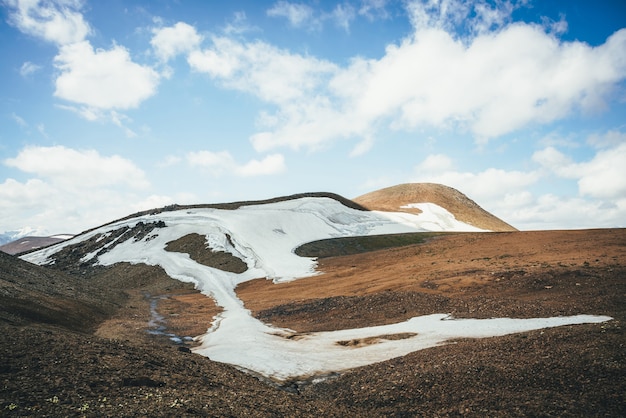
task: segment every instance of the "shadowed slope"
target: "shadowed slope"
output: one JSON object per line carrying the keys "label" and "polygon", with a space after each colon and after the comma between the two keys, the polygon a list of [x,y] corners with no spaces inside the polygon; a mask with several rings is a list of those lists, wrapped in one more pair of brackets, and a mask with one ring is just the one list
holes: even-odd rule
{"label": "shadowed slope", "polygon": [[15,257],[0,252],[0,322],[16,325],[22,325],[42,323],[51,325],[60,326],[79,331],[90,331],[113,311],[117,302],[123,299],[123,295],[113,291],[108,291],[106,300],[100,297],[104,290],[96,283],[86,283],[82,277],[74,277],[61,272],[30,264]]}
{"label": "shadowed slope", "polygon": [[494,231],[515,231],[515,228],[486,211],[462,193],[453,188],[439,184],[429,183],[413,183],[394,186],[371,192],[353,199],[356,203],[365,207],[370,210],[374,210],[394,212],[404,212],[418,214],[422,212],[416,208],[400,208],[403,206],[414,203],[433,203],[444,208],[453,214],[457,220],[479,228]]}

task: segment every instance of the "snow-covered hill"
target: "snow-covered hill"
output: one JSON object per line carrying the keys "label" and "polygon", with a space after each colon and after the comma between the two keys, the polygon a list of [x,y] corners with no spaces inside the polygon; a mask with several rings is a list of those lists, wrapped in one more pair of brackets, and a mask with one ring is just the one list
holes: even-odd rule
{"label": "snow-covered hill", "polygon": [[[448,211],[434,204],[414,204],[421,210],[420,214],[365,211],[349,207],[330,197],[304,197],[269,203],[239,206],[236,210],[198,207],[144,214],[118,221],[77,236],[67,241],[24,256],[25,260],[42,265],[71,262],[86,265],[111,265],[119,262],[142,263],[161,266],[170,277],[193,284],[205,294],[213,298],[224,310],[215,318],[207,318],[207,333],[197,338],[202,343],[195,349],[196,353],[281,381],[300,376],[312,376],[374,363],[440,344],[450,339],[465,337],[486,337],[568,324],[607,321],[609,317],[583,315],[571,317],[524,319],[452,319],[445,313],[413,318],[407,321],[391,325],[298,335],[295,331],[273,327],[254,318],[236,295],[235,288],[239,283],[263,277],[279,282],[304,278],[315,274],[316,260],[297,256],[293,251],[299,246],[310,241],[339,237],[425,231],[481,231],[476,228],[458,221]],[[223,251],[241,260],[248,267],[242,272],[235,273],[197,263],[188,254],[166,250],[167,244],[191,234],[206,236],[207,251]],[[367,343],[351,344],[353,340]]]}

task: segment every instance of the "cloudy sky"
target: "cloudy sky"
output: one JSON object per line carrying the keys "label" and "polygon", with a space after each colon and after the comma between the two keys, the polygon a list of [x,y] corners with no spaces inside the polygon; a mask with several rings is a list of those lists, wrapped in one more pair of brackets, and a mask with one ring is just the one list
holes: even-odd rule
{"label": "cloudy sky", "polygon": [[0,232],[32,227],[51,233],[76,233],[137,211],[177,203],[210,203],[267,198],[308,191],[330,191],[351,198],[380,188],[407,182],[438,182],[457,188],[485,208],[520,229],[626,227],[626,7],[621,0],[488,1],[434,0],[257,1],[125,0],[0,0]]}

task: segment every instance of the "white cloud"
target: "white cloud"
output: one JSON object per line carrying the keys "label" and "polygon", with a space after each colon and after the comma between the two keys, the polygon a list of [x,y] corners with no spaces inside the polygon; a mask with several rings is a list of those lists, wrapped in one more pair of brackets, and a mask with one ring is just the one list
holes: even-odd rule
{"label": "white cloud", "polygon": [[42,67],[33,63],[29,61],[25,62],[24,62],[20,68],[20,75],[23,77],[27,77],[33,74],[41,69]]}
{"label": "white cloud", "polygon": [[612,147],[598,151],[594,157],[588,161],[577,163],[570,158],[553,147],[548,147],[533,154],[533,160],[559,177],[578,180],[579,195],[602,199],[626,199],[626,143],[622,143]]}
{"label": "white cloud", "polygon": [[36,128],[37,128],[37,130],[40,134],[42,136],[47,139],[49,139],[49,137],[46,131],[45,126],[44,124],[38,124]]}
{"label": "white cloud", "polygon": [[0,231],[17,230],[27,227],[35,227],[44,226],[50,234],[63,233],[77,233],[103,224],[138,211],[160,206],[164,202],[170,203],[174,200],[165,197],[153,198],[144,196],[131,189],[120,187],[84,187],[76,188],[66,184],[61,184],[39,179],[30,179],[23,183],[11,178],[0,184],[0,209],[4,215],[0,218]]}
{"label": "white cloud", "polygon": [[154,49],[156,54],[161,60],[165,62],[180,54],[188,53],[198,48],[202,41],[202,37],[193,26],[183,22],[177,22],[174,26],[162,28],[157,28],[153,30],[153,37],[150,42]]}
{"label": "white cloud", "polygon": [[53,194],[49,187],[41,179],[28,179],[25,183],[21,183],[11,178],[7,178],[0,186],[0,207],[5,211],[12,209],[17,211],[22,210],[28,210],[33,209],[42,204],[42,199],[52,198]]}
{"label": "white cloud", "polygon": [[347,32],[349,32],[350,28],[350,23],[354,20],[356,16],[356,11],[350,4],[346,3],[336,5],[330,15],[331,19],[334,21],[337,26],[341,28]]}
{"label": "white cloud", "polygon": [[159,75],[150,67],[140,65],[132,61],[127,49],[116,44],[110,50],[94,49],[88,41],[61,46],[59,53],[55,58],[55,66],[61,71],[55,82],[55,96],[68,101],[84,105],[90,108],[103,109],[125,109],[137,107],[141,102],[155,94],[159,79]]}
{"label": "white cloud", "polygon": [[252,26],[248,23],[248,21],[246,13],[242,11],[234,12],[233,19],[224,27],[223,32],[228,35],[241,35],[247,32],[257,31],[261,30],[258,27]]}
{"label": "white cloud", "polygon": [[179,164],[182,160],[182,158],[178,156],[173,155],[169,155],[162,161],[158,163],[157,164],[158,167],[163,168],[170,167]]}
{"label": "white cloud", "polygon": [[600,47],[593,48],[581,43],[560,43],[537,26],[518,24],[508,27],[494,34],[477,36],[468,46],[441,29],[427,29],[416,32],[413,38],[406,40],[399,46],[389,46],[386,55],[379,60],[357,60],[337,78],[348,83],[336,83],[338,91],[354,103],[353,107],[371,119],[387,116],[392,117],[392,125],[399,129],[411,129],[421,125],[441,126],[452,125],[467,126],[477,138],[484,140],[512,132],[533,123],[548,123],[566,116],[579,109],[585,110],[602,107],[604,95],[610,87],[626,77],[626,30],[618,32]]}
{"label": "white cloud", "polygon": [[[411,131],[424,127],[451,128],[467,132],[479,143],[535,125],[547,124],[583,112],[603,110],[617,84],[626,79],[626,29],[616,32],[603,44],[596,47],[580,42],[562,42],[549,28],[536,24],[510,23],[511,14],[519,3],[499,2],[494,6],[482,1],[470,3],[452,0],[441,2],[411,2],[406,4],[415,25],[413,33],[399,43],[388,45],[384,55],[377,59],[354,58],[348,65],[342,67],[330,62],[280,49],[263,42],[246,42],[230,37],[214,37],[212,47],[190,53],[188,62],[194,70],[208,73],[224,87],[249,93],[276,107],[272,114],[265,110],[259,119],[259,131],[250,137],[256,151],[265,152],[278,147],[318,149],[334,141],[347,138],[360,140],[352,155],[368,151],[381,128]],[[464,24],[471,13],[476,15],[463,38],[453,30]],[[286,13],[291,3],[279,2],[273,7]]]}
{"label": "white cloud", "polygon": [[226,87],[251,93],[265,101],[278,104],[287,104],[299,98],[311,99],[310,95],[315,95],[318,88],[322,86],[323,79],[336,68],[332,63],[307,56],[290,53],[263,42],[243,43],[234,39],[225,37],[212,37],[213,47],[191,53],[188,61],[193,70],[205,72],[222,82]]}
{"label": "white cloud", "polygon": [[51,183],[66,188],[78,189],[83,188],[94,188],[117,185],[121,185],[135,189],[142,189],[150,186],[143,171],[134,165],[131,161],[117,155],[109,156],[101,156],[96,150],[77,150],[60,146],[44,147],[32,146],[22,149],[15,158],[5,159],[4,164],[18,169],[24,172],[34,174],[41,178],[45,179]]}
{"label": "white cloud", "polygon": [[232,175],[243,177],[247,177],[278,174],[286,170],[284,158],[281,154],[271,154],[260,160],[253,159],[244,164],[238,164],[228,151],[214,152],[204,150],[202,151],[187,153],[187,160],[191,166],[200,167],[210,172],[213,176]]}
{"label": "white cloud", "polygon": [[9,17],[9,22],[25,33],[59,45],[64,45],[82,41],[91,33],[91,29],[80,12],[83,4],[82,0],[7,0],[6,3],[13,9]]}
{"label": "white cloud", "polygon": [[595,147],[600,148],[616,146],[626,143],[626,133],[622,132],[618,130],[610,130],[602,135],[598,134],[592,134],[587,138],[587,142],[591,145]]}
{"label": "white cloud", "polygon": [[493,30],[497,30],[511,21],[512,12],[517,8],[526,6],[527,0],[515,1],[499,1],[494,4],[483,0],[468,1],[464,0],[452,0],[430,1],[413,0],[406,2],[406,8],[413,26],[418,30],[429,28],[441,29],[449,32],[468,33],[469,38],[473,35],[482,34]]}
{"label": "white cloud", "polygon": [[580,229],[604,227],[626,227],[626,199],[621,199],[609,205],[602,201],[577,197],[562,197],[551,194],[544,194],[509,212],[505,220],[521,229],[530,230],[561,229],[565,228],[572,229]]}
{"label": "white cloud", "polygon": [[447,156],[443,154],[431,154],[415,168],[418,173],[422,172],[430,174],[437,173],[445,172],[451,170],[453,167],[453,163],[452,159]]}
{"label": "white cloud", "polygon": [[241,176],[246,177],[277,174],[285,171],[286,169],[284,158],[281,154],[271,154],[260,160],[253,159],[243,165],[236,167],[236,173]]}
{"label": "white cloud", "polygon": [[142,196],[149,186],[145,173],[130,161],[119,156],[103,156],[92,150],[76,150],[59,146],[55,147],[28,147],[19,152],[17,157],[2,161],[5,165],[29,174],[34,177],[22,182],[10,178],[0,184],[0,210],[3,215],[0,219],[0,231],[20,229],[26,226],[37,226],[44,225],[50,233],[75,233],[108,222],[135,211],[173,202],[165,196]]}
{"label": "white cloud", "polygon": [[287,19],[291,26],[298,28],[314,24],[315,21],[314,16],[314,11],[310,6],[300,3],[292,3],[285,1],[280,1],[276,3],[266,12],[269,17],[283,17]]}
{"label": "white cloud", "polygon": [[383,19],[389,19],[389,12],[386,10],[387,0],[363,0],[357,14],[367,17],[371,21],[372,21],[378,18]]}

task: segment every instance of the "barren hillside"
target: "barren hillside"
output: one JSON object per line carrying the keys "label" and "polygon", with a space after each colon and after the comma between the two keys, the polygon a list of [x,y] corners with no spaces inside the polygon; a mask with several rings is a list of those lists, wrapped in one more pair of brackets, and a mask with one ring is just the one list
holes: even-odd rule
{"label": "barren hillside", "polygon": [[419,209],[402,207],[407,205],[426,202],[433,203],[446,209],[454,215],[456,219],[479,228],[494,231],[512,231],[516,229],[483,209],[472,200],[457,190],[440,184],[428,183],[412,183],[394,186],[371,192],[353,199],[357,203],[370,210],[376,210],[394,212],[421,213]]}

